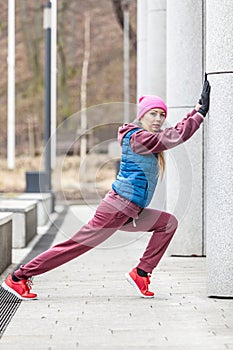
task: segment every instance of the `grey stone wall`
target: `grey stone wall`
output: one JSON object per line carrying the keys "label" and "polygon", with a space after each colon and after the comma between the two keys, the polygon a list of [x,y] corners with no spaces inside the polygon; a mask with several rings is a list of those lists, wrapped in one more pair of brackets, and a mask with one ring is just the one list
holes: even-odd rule
{"label": "grey stone wall", "polygon": [[206,132],[206,145],[207,143],[205,162],[206,166],[205,201],[205,216],[207,247],[206,251],[207,257],[207,292],[209,296],[226,296],[233,297],[233,139],[232,135],[233,117],[233,40],[232,42],[233,32],[232,20],[233,12],[233,3],[231,0],[220,1],[214,0],[210,2],[206,2],[206,69],[211,85],[211,105],[205,132]]}

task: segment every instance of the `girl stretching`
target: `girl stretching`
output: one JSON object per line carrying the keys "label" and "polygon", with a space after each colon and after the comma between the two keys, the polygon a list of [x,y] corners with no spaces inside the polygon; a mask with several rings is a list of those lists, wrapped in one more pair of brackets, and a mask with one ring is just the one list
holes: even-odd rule
{"label": "girl stretching", "polygon": [[113,234],[118,229],[131,232],[142,231],[152,232],[146,249],[136,267],[126,274],[126,278],[136,290],[140,297],[147,298],[152,298],[155,294],[149,290],[150,276],[164,254],[177,228],[177,220],[172,214],[154,209],[147,208],[153,196],[159,176],[163,174],[165,167],[163,151],[170,149],[186,141],[197,131],[209,109],[210,84],[205,80],[200,100],[193,111],[174,127],[166,128],[162,132],[161,128],[167,116],[167,108],[164,102],[160,97],[152,95],[142,96],[139,101],[137,118],[133,123],[125,124],[119,128],[118,138],[122,148],[122,156],[119,173],[110,190],[98,207],[93,218],[69,239],[52,247],[15,271],[7,277],[1,286],[23,300],[36,299],[37,295],[31,292],[32,277],[49,271],[79,256],[101,243]]}

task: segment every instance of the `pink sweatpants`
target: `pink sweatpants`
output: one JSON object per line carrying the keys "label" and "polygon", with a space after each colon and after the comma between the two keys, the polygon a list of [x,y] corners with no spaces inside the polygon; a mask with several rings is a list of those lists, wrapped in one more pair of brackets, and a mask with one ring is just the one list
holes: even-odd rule
{"label": "pink sweatpants", "polygon": [[[93,218],[86,224],[71,238],[52,247],[43,253],[39,255],[25,265],[21,265],[19,269],[14,272],[15,276],[20,279],[24,279],[44,273],[57,267],[81,255],[104,241],[119,229],[125,231],[133,232],[142,231],[153,232],[146,249],[137,266],[147,272],[152,273],[153,269],[157,266],[159,262],[166,250],[177,228],[177,221],[175,217],[168,213],[159,211],[154,209],[146,208],[142,210],[138,206],[138,217],[135,221],[126,214],[127,210],[120,210],[110,205],[108,200],[103,200],[98,207]],[[134,224],[136,222],[136,228]]]}

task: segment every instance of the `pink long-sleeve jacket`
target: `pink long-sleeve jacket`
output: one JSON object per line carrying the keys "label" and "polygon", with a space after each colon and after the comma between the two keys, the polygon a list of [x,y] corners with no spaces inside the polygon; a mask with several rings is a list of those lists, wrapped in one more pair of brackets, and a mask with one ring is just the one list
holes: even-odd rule
{"label": "pink long-sleeve jacket", "polygon": [[[203,121],[203,116],[194,109],[183,119],[174,126],[175,127],[170,127],[158,132],[154,133],[141,129],[135,132],[131,137],[130,143],[132,150],[136,153],[142,154],[157,153],[173,148],[189,139],[199,128]],[[138,125],[134,123],[126,124],[119,128],[118,135],[118,139],[121,145],[123,137],[132,129],[138,128]]]}

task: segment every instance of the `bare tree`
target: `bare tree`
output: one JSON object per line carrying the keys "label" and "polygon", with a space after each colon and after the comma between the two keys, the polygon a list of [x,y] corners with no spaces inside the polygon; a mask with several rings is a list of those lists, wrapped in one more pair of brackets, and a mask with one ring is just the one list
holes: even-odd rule
{"label": "bare tree", "polygon": [[[124,4],[124,0],[112,0],[113,9],[116,17],[117,21],[122,29],[123,31],[124,27],[124,13],[123,8]],[[129,33],[131,46],[132,46],[135,52],[137,51],[137,37],[136,33],[133,29],[131,25],[129,27]]]}
{"label": "bare tree", "polygon": [[[40,94],[43,83],[43,77],[41,57],[41,47],[40,47],[43,36],[42,27],[42,14],[41,7],[40,3],[36,2],[29,5],[26,1],[19,1],[19,8],[20,22],[22,30],[23,41],[26,48],[26,58],[31,76],[30,82],[27,82],[27,88],[26,92],[29,96],[36,95]],[[35,147],[36,131],[34,127],[34,122],[39,120],[42,115],[42,107],[40,103],[36,98],[30,109],[30,113],[27,118],[27,123],[25,122],[25,127],[27,130],[28,135],[27,136],[29,144],[29,154],[34,157],[35,153]]]}
{"label": "bare tree", "polygon": [[65,26],[66,20],[65,18],[67,5],[65,1],[64,0],[60,0],[60,7],[58,11],[58,26],[59,30],[58,35],[58,54],[61,62],[60,73],[60,78],[61,98],[61,102],[62,106],[61,110],[62,118],[65,119],[70,113],[69,104],[68,91],[67,78],[68,80],[67,71],[67,66],[65,48]]}
{"label": "bare tree", "polygon": [[[85,159],[87,151],[87,135],[86,133],[88,124],[87,123],[87,117],[86,113],[87,103],[86,104],[87,96],[88,69],[90,56],[91,43],[90,40],[90,12],[85,12],[84,19],[84,52],[82,69],[81,82],[80,100],[81,104],[81,129],[77,128],[76,137],[81,137],[80,152],[81,164]],[[85,171],[85,162],[82,167],[82,173],[86,172]],[[77,152],[77,144],[76,142],[75,153]]]}
{"label": "bare tree", "polygon": [[70,16],[71,30],[72,36],[71,34],[70,49],[70,59],[71,69],[74,73],[75,71],[76,59],[77,41],[77,35],[78,31],[77,24],[78,23],[76,11],[77,5],[76,0],[74,0],[72,1],[74,2],[70,1],[70,10],[72,15]]}
{"label": "bare tree", "polygon": [[84,55],[82,71],[81,88],[81,129],[83,130],[84,134],[81,139],[81,146],[80,151],[81,161],[85,160],[87,148],[87,137],[85,134],[87,127],[86,105],[87,91],[88,69],[90,53],[90,13],[86,11],[85,15],[84,26],[84,34],[85,38],[84,43]]}
{"label": "bare tree", "polygon": [[42,37],[41,26],[41,7],[39,3],[35,3],[35,7],[33,13],[33,27],[30,22],[31,20],[28,11],[28,5],[24,0],[19,2],[20,8],[20,16],[22,27],[22,31],[26,48],[27,55],[29,67],[30,67],[33,75],[31,82],[34,92],[38,92],[42,85],[43,81],[43,77],[41,64],[40,59],[40,45]]}

